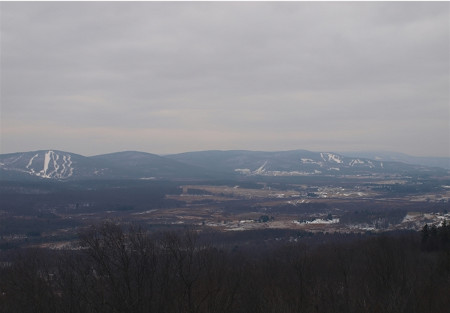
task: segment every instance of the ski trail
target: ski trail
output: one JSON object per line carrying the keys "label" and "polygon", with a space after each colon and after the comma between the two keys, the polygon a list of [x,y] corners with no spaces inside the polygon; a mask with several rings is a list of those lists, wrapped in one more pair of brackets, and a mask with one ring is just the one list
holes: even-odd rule
{"label": "ski trail", "polygon": [[31,171],[31,174],[34,174],[35,172],[33,168],[30,169],[30,167],[32,164],[33,160],[37,157],[38,157],[38,154],[37,154],[33,156],[29,161],[26,167],[27,169]]}
{"label": "ski trail", "polygon": [[47,175],[47,171],[49,166],[50,158],[50,156],[53,151],[49,151],[45,153],[44,166],[43,170],[40,171],[40,175],[39,176],[46,178],[51,178]]}

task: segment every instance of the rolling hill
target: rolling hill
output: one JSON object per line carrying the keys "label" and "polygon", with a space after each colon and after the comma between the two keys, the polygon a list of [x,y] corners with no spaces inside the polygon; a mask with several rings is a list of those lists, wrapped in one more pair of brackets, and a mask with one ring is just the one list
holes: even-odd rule
{"label": "rolling hill", "polygon": [[449,175],[449,170],[441,168],[364,158],[349,157],[330,152],[313,152],[305,150],[282,151],[274,152],[236,150],[224,151],[207,151],[191,152],[162,156],[149,153],[134,151],[127,151],[88,157],[68,152],[53,150],[36,151],[6,154],[0,155],[0,180],[25,180],[40,179],[64,181],[69,180],[104,179],[219,179],[246,176],[293,176],[316,175],[334,176],[347,175],[370,175],[379,174],[414,175],[418,174],[439,175]]}

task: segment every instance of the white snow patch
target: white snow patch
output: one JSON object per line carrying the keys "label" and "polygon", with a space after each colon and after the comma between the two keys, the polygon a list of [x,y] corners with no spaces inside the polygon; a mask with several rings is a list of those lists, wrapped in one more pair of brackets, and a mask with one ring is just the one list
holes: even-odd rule
{"label": "white snow patch", "polygon": [[331,153],[320,153],[322,159],[326,162],[334,162],[339,164],[343,163],[343,162],[339,156]]}
{"label": "white snow patch", "polygon": [[48,169],[51,156],[51,155],[53,152],[54,151],[49,151],[45,153],[44,166],[43,170],[40,171],[38,176],[40,176],[46,178],[51,178],[47,175],[47,171]]}
{"label": "white snow patch", "polygon": [[71,159],[71,157],[69,154],[68,159],[68,166],[70,170],[69,171],[69,175],[66,177],[69,177],[73,175],[74,168],[73,170],[72,166],[72,162],[73,163]]}
{"label": "white snow patch", "polygon": [[353,166],[357,164],[365,164],[365,162],[359,159],[354,159],[348,164],[351,166]]}
{"label": "white snow patch", "polygon": [[325,160],[326,162],[325,156],[324,158],[324,153],[320,153],[320,155],[324,162]]}
{"label": "white snow patch", "polygon": [[65,173],[67,169],[66,170],[66,165],[67,159],[65,155],[63,155],[63,160],[61,174]]}
{"label": "white snow patch", "polygon": [[267,161],[265,161],[263,165],[253,172],[256,174],[263,174],[261,173],[265,172],[265,167],[267,163]]}
{"label": "white snow patch", "polygon": [[341,164],[339,163],[343,163],[343,162],[338,156],[331,154],[330,153],[329,158],[330,162],[331,160],[335,162]]}
{"label": "white snow patch", "polygon": [[30,169],[30,167],[32,164],[33,160],[37,157],[38,157],[38,154],[35,154],[29,161],[26,167],[26,168],[31,171],[28,173],[33,174],[35,174],[35,172],[33,168]]}
{"label": "white snow patch", "polygon": [[73,168],[70,166],[72,165],[71,156],[69,155],[64,155],[63,158],[62,169],[60,175],[61,178],[67,178],[73,175]]}
{"label": "white snow patch", "polygon": [[296,224],[302,225],[305,224],[334,224],[339,223],[339,218],[335,218],[330,220],[319,219],[315,219],[312,221],[292,221]]}
{"label": "white snow patch", "polygon": [[63,158],[62,168],[61,171],[58,176],[60,177],[58,178],[67,178],[72,176],[73,174],[72,162],[71,157],[70,155],[64,155]]}
{"label": "white snow patch", "polygon": [[6,160],[10,162],[7,163],[11,164],[14,164],[16,162],[20,159],[22,158],[22,154],[20,155],[12,160],[13,161],[9,161],[11,159],[8,159]]}
{"label": "white snow patch", "polygon": [[28,173],[44,178],[53,178],[62,179],[67,178],[73,175],[72,161],[70,155],[62,155],[62,164],[61,161],[61,156],[50,149],[49,151],[45,153],[43,169],[36,173],[33,168],[29,168],[32,164],[34,158],[38,156],[37,154],[30,160],[26,168],[31,171]]}
{"label": "white snow patch", "polygon": [[301,158],[301,162],[304,164],[319,164],[320,166],[320,163],[313,160],[314,159],[305,158]]}
{"label": "white snow patch", "polygon": [[249,169],[236,169],[233,171],[238,172],[242,174],[251,174],[251,170]]}
{"label": "white snow patch", "polygon": [[48,177],[57,176],[55,177],[59,176],[58,173],[59,167],[58,163],[59,155],[55,153],[52,153],[51,156],[51,158],[53,165],[54,170],[50,172],[49,171]]}
{"label": "white snow patch", "polygon": [[[28,163],[26,167],[28,170],[29,168],[32,164],[33,160],[37,157],[38,157],[38,154],[37,154],[33,156]],[[34,173],[34,170],[33,171]]]}
{"label": "white snow patch", "polygon": [[402,223],[414,222],[423,217],[423,215],[421,214],[417,214],[417,213],[415,214],[407,213],[403,220],[402,219]]}

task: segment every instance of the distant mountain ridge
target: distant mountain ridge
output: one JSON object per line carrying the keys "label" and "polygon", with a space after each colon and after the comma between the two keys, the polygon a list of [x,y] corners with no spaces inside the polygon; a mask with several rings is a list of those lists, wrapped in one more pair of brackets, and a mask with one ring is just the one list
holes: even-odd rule
{"label": "distant mountain ridge", "polygon": [[88,157],[68,152],[53,150],[41,150],[37,151],[4,154],[0,154],[0,179],[5,180],[36,179],[59,180],[104,179],[208,179],[227,178],[239,176],[263,176],[346,175],[400,174],[411,173],[449,174],[448,170],[417,165],[358,157],[349,157],[330,152],[313,152],[305,150],[298,150],[273,152],[238,150],[218,151],[219,150],[191,152],[161,156],[145,152],[127,151],[100,155]]}
{"label": "distant mountain ridge", "polygon": [[25,178],[27,174],[32,177],[37,177],[51,179],[59,179],[63,180],[73,177],[75,166],[77,169],[77,176],[82,176],[83,168],[93,166],[92,162],[84,156],[66,152],[54,150],[25,152],[6,154],[0,155],[0,168],[2,177],[20,176],[22,174]]}
{"label": "distant mountain ridge", "polygon": [[410,164],[420,165],[432,167],[439,167],[447,169],[450,169],[450,157],[421,157],[411,156],[406,154],[394,152],[384,151],[361,151],[357,152],[341,152],[340,154],[354,157],[358,157],[371,159],[375,160],[400,162]]}
{"label": "distant mountain ridge", "polygon": [[[340,154],[329,152],[315,152],[304,150],[298,150],[269,152],[257,151],[235,150],[222,151],[216,150],[209,151],[189,152],[179,154],[167,155],[166,157],[188,164],[223,171],[233,171],[245,175],[284,176],[307,175],[368,175],[378,173],[384,173],[388,174],[399,173],[404,174],[408,172],[431,172],[440,170],[418,165],[412,165],[399,162],[373,160],[366,158],[347,157]],[[444,173],[448,171],[441,169]]]}
{"label": "distant mountain ridge", "polygon": [[209,178],[208,174],[194,166],[190,166],[176,161],[153,154],[143,152],[131,151],[127,151],[88,157],[67,152],[55,150],[41,150],[37,151],[19,153],[5,154],[0,155],[0,179],[18,179],[37,178],[57,180],[94,179],[146,179],[169,178]]}

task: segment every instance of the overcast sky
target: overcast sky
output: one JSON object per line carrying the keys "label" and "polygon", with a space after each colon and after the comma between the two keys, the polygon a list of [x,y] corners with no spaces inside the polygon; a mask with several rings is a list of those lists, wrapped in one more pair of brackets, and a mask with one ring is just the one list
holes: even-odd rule
{"label": "overcast sky", "polygon": [[270,2],[16,2],[0,2],[1,38],[1,153],[46,149],[56,149],[87,155],[130,150],[136,150],[160,154],[213,149],[284,150],[343,151],[382,150],[402,152],[419,156],[450,156],[450,106],[449,102],[450,52],[450,2]]}

